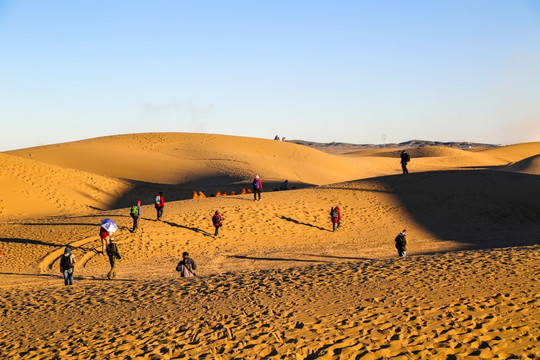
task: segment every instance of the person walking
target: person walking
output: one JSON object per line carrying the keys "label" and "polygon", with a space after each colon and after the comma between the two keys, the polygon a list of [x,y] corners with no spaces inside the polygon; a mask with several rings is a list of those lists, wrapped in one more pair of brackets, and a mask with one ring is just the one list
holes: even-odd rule
{"label": "person walking", "polygon": [[395,246],[398,252],[398,256],[401,257],[405,257],[406,255],[406,247],[407,243],[406,236],[406,231],[405,229],[400,233],[399,233],[395,239]]}
{"label": "person walking", "polygon": [[189,253],[184,251],[182,255],[183,259],[177,264],[176,271],[180,272],[181,277],[194,277],[195,275],[194,270],[196,270],[196,265],[193,259],[189,257]]}
{"label": "person walking", "polygon": [[130,212],[130,214],[133,220],[133,226],[131,232],[135,232],[137,230],[139,222],[141,211],[141,202],[140,200],[136,202],[136,205],[132,206]]}
{"label": "person walking", "polygon": [[73,285],[73,276],[75,261],[75,256],[71,252],[71,248],[68,246],[66,246],[65,251],[60,257],[60,270],[63,275],[65,285]]}
{"label": "person walking", "polygon": [[155,201],[154,199],[155,206],[157,213],[157,220],[160,221],[163,215],[164,203],[164,197],[162,192],[161,191],[155,195]]}
{"label": "person walking", "polygon": [[214,215],[212,217],[212,221],[213,225],[215,228],[214,238],[218,238],[219,228],[222,227],[222,221],[225,220],[217,210],[216,210]]}
{"label": "person walking", "polygon": [[253,186],[254,200],[257,201],[257,194],[258,196],[258,201],[262,200],[261,199],[262,183],[259,177],[259,175],[256,175],[253,181]]}
{"label": "person walking", "polygon": [[111,268],[107,276],[108,280],[116,277],[116,270],[117,260],[121,259],[121,257],[119,253],[118,247],[114,239],[111,236],[109,244],[107,246],[107,253],[110,262]]}
{"label": "person walking", "polygon": [[331,208],[330,215],[333,227],[333,232],[339,230],[341,221],[341,212],[339,206],[337,206]]}
{"label": "person walking", "polygon": [[403,172],[403,174],[408,174],[407,164],[410,160],[410,155],[404,150],[403,149],[400,155],[401,160],[400,160]]}
{"label": "person walking", "polygon": [[109,233],[106,229],[101,226],[100,229],[99,235],[102,243],[102,249],[101,254],[105,254],[107,244],[108,244],[110,238],[110,234]]}

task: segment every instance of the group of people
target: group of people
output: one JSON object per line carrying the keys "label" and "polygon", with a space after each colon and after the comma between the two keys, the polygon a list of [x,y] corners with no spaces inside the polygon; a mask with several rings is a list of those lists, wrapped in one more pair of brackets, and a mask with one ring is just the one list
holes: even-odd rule
{"label": "group of people", "polygon": [[[102,242],[102,249],[101,254],[107,254],[111,267],[107,275],[108,280],[116,277],[116,270],[117,260],[121,259],[117,243],[106,228],[100,227],[99,235]],[[71,248],[67,245],[64,252],[60,258],[60,270],[63,274],[65,285],[73,285],[73,274],[75,262],[75,257],[71,252]],[[196,266],[194,260],[189,257],[189,253],[183,252],[183,258],[175,269],[180,272],[182,277],[191,277],[195,275]],[[340,228],[342,217],[340,208],[336,205],[335,207],[331,207],[330,214],[330,219],[332,223],[332,231],[336,233]],[[141,215],[141,201],[139,200],[130,209],[130,215],[133,220],[133,224],[131,232],[136,232],[138,228]],[[406,257],[406,230],[403,230],[395,239],[395,244],[399,257]],[[165,204],[163,192],[159,191],[154,198],[154,204],[157,214],[157,220],[161,221]],[[219,237],[219,230],[223,225],[224,218],[217,209],[212,217],[212,223],[215,229],[213,238]],[[253,181],[253,185],[254,201],[261,201],[262,182],[258,174]],[[404,174],[408,173],[406,166],[411,159],[404,149],[401,154],[401,162]],[[285,180],[280,190],[288,190],[288,180]]]}

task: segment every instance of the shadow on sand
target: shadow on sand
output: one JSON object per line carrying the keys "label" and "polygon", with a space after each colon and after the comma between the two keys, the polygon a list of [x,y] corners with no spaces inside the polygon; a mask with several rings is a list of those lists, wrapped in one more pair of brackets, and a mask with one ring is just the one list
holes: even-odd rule
{"label": "shadow on sand", "polygon": [[298,221],[298,220],[283,216],[279,216],[280,219],[295,223],[296,224],[311,227],[324,231],[328,231],[331,232],[331,230],[327,229],[311,224]]}

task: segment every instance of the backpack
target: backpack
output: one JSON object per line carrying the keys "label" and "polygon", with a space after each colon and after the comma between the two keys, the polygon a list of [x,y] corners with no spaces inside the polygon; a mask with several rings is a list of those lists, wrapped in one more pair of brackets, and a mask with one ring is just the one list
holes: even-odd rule
{"label": "backpack", "polygon": [[134,215],[138,214],[138,207],[139,206],[136,205],[132,206],[131,210],[131,214]]}
{"label": "backpack", "polygon": [[253,188],[257,189],[259,188],[259,184],[257,179],[254,179],[253,184]]}
{"label": "backpack", "polygon": [[404,156],[404,160],[405,162],[409,162],[410,160],[410,155],[407,153],[405,153]]}
{"label": "backpack", "polygon": [[115,252],[114,251],[113,244],[109,243],[106,247],[106,251],[108,256],[113,256],[116,254],[114,254]]}
{"label": "backpack", "polygon": [[213,225],[214,224],[221,224],[221,220],[219,216],[218,215],[214,215],[212,218]]}
{"label": "backpack", "polygon": [[71,261],[71,255],[69,254],[63,254],[62,257],[61,261],[61,265],[63,270],[67,270],[73,268],[73,265]]}
{"label": "backpack", "polygon": [[333,208],[335,209],[332,209],[331,214],[331,218],[334,219],[338,219],[339,217],[339,215],[337,209]]}
{"label": "backpack", "polygon": [[395,238],[396,246],[402,248],[404,244],[404,242],[405,240],[403,235],[400,234]]}
{"label": "backpack", "polygon": [[155,198],[155,204],[159,205],[161,204],[161,200],[160,195],[156,195]]}

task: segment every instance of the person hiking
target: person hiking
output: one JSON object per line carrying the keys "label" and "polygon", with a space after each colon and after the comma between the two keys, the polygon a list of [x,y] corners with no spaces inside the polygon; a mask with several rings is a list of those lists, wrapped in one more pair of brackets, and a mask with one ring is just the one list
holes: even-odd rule
{"label": "person hiking", "polygon": [[107,276],[108,280],[116,277],[116,270],[117,260],[121,259],[121,257],[119,253],[117,244],[114,239],[111,236],[109,244],[107,246],[107,253],[111,267],[111,268]]}
{"label": "person hiking", "polygon": [[341,221],[341,214],[339,206],[337,206],[331,208],[330,215],[333,227],[333,232],[337,231],[339,229]]}
{"label": "person hiking", "polygon": [[400,160],[403,172],[403,174],[408,174],[407,164],[410,160],[410,155],[404,150],[403,149],[400,155],[401,160]]}
{"label": "person hiking", "polygon": [[101,254],[105,254],[107,244],[110,238],[110,235],[108,231],[102,227],[100,227],[100,230],[99,235],[102,242],[102,249]]}
{"label": "person hiking", "polygon": [[262,183],[259,177],[259,175],[256,175],[253,181],[253,186],[254,200],[257,201],[257,194],[259,202],[261,199]]}
{"label": "person hiking", "polygon": [[406,247],[407,243],[406,236],[406,231],[405,229],[395,237],[395,246],[398,252],[398,256],[401,257],[405,257],[406,255]]}
{"label": "person hiking", "polygon": [[137,230],[141,212],[141,201],[137,201],[136,204],[137,205],[132,206],[130,210],[130,214],[133,220],[133,227],[131,231],[131,232],[135,232]]}
{"label": "person hiking", "polygon": [[177,264],[176,271],[180,272],[181,277],[195,277],[194,270],[196,270],[196,265],[193,259],[189,257],[189,253],[187,252],[183,252],[182,257],[183,255],[183,259]]}
{"label": "person hiking", "polygon": [[163,193],[161,191],[155,195],[155,199],[154,200],[155,206],[157,213],[157,220],[160,221],[163,215],[164,201]]}
{"label": "person hiking", "polygon": [[212,217],[212,221],[213,225],[215,228],[214,238],[217,238],[218,236],[219,228],[222,227],[222,221],[225,220],[217,210],[216,210],[214,215]]}
{"label": "person hiking", "polygon": [[75,256],[71,252],[71,248],[68,246],[66,246],[65,251],[60,257],[60,271],[63,275],[65,285],[73,285],[73,276],[75,261]]}

